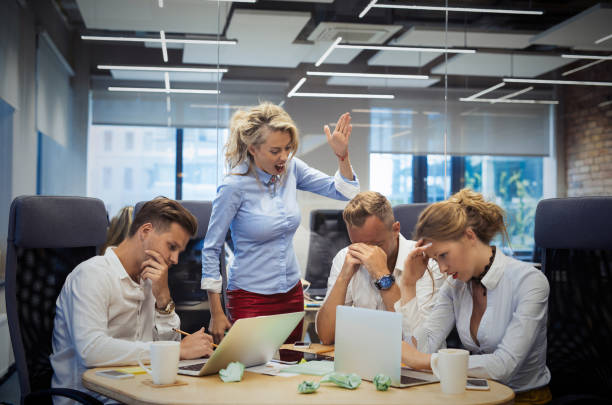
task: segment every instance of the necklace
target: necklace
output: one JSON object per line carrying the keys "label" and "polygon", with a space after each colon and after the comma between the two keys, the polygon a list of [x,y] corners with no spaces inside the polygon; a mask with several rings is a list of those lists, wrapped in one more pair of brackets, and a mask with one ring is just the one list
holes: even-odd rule
{"label": "necklace", "polygon": [[495,257],[496,251],[496,247],[492,245],[492,253],[490,257],[489,262],[484,268],[484,271],[477,277],[472,277],[472,281],[482,286],[483,290],[483,295],[485,296],[487,295],[487,291],[486,286],[482,285],[482,280],[485,276],[489,270],[493,263]]}

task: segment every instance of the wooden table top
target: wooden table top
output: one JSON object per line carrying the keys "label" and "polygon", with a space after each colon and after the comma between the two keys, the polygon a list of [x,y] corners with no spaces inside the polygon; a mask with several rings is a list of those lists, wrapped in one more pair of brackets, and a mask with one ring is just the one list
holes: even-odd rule
{"label": "wooden table top", "polygon": [[469,391],[456,395],[443,394],[439,383],[400,389],[391,388],[385,392],[377,391],[372,383],[365,381],[355,390],[342,389],[332,384],[322,384],[318,391],[312,394],[299,394],[297,390],[298,384],[305,380],[318,381],[323,377],[302,375],[289,377],[276,377],[247,372],[240,383],[223,383],[217,374],[204,377],[195,377],[179,375],[178,379],[187,383],[186,385],[161,388],[154,388],[146,385],[142,382],[151,377],[146,374],[141,374],[129,379],[113,379],[96,375],[96,371],[109,368],[97,368],[86,371],[83,376],[83,382],[85,387],[118,401],[128,404],[163,404],[200,404],[223,405],[247,404],[254,405],[300,404],[319,405],[348,405],[375,404],[396,405],[425,404],[460,405],[513,404],[514,393],[511,389],[497,382],[489,381],[490,391]]}

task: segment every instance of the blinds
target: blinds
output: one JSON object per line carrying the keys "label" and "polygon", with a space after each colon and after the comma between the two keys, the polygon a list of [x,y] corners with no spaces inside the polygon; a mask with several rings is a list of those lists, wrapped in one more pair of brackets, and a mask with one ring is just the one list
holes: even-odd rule
{"label": "blinds", "polygon": [[36,125],[38,130],[63,146],[67,146],[72,119],[72,93],[70,83],[70,77],[74,75],[73,71],[61,55],[47,34],[42,32],[38,38],[38,43],[36,63],[36,106],[37,110],[36,117]]}

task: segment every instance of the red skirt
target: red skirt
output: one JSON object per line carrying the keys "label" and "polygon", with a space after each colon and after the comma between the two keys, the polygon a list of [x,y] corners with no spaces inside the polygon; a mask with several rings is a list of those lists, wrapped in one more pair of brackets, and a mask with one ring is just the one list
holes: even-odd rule
{"label": "red skirt", "polygon": [[[281,293],[268,295],[254,293],[239,289],[227,291],[227,309],[229,313],[231,323],[242,318],[247,318],[265,315],[271,315],[304,311],[304,297],[301,282],[298,282],[293,288],[285,293]],[[289,336],[284,343],[291,343],[301,340],[303,327],[303,319]]]}

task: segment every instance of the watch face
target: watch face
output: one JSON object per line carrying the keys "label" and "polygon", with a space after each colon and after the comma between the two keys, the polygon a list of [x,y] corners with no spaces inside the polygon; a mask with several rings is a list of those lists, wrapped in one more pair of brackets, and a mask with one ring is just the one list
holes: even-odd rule
{"label": "watch face", "polygon": [[395,280],[393,276],[391,275],[387,275],[382,277],[376,282],[378,288],[382,290],[385,290],[391,287]]}

